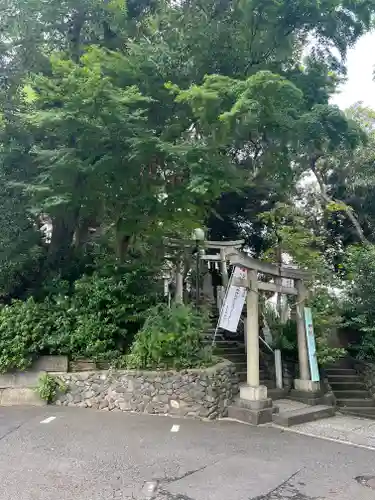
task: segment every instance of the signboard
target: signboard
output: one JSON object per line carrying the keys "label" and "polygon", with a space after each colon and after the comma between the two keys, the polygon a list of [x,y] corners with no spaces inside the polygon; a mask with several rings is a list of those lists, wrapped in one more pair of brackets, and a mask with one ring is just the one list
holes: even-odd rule
{"label": "signboard", "polygon": [[320,380],[316,351],[316,345],[313,324],[312,316],[312,312],[310,308],[304,308],[305,329],[306,333],[307,344],[309,359],[309,363],[311,375],[311,380],[315,382],[319,382]]}
{"label": "signboard", "polygon": [[240,280],[247,283],[247,272],[246,268],[236,266],[231,276],[227,291],[221,311],[218,327],[232,332],[236,332],[246,298],[248,288],[240,286],[233,286],[233,282]]}

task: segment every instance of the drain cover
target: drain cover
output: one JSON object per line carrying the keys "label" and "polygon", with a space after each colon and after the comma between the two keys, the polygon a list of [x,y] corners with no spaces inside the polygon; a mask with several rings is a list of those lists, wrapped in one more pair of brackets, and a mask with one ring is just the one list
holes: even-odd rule
{"label": "drain cover", "polygon": [[375,476],[359,476],[354,479],[358,482],[358,483],[364,486],[375,490]]}

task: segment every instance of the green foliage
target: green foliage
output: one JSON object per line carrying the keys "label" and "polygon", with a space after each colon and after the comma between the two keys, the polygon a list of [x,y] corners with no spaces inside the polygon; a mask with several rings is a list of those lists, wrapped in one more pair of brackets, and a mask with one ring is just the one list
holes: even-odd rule
{"label": "green foliage", "polygon": [[[292,0],[211,0],[180,2],[157,0],[125,1],[74,0],[42,2],[38,0],[3,0],[0,41],[0,296],[6,304],[13,298],[33,297],[35,301],[13,304],[0,313],[14,336],[19,335],[18,325],[25,333],[17,351],[9,332],[4,334],[10,358],[3,360],[3,368],[28,364],[37,352],[65,352],[72,356],[109,357],[125,352],[137,329],[142,326],[144,310],[154,304],[153,281],[144,276],[120,277],[115,265],[105,273],[93,255],[105,254],[123,264],[138,252],[147,266],[158,254],[161,263],[163,236],[185,237],[194,226],[208,224],[216,238],[245,236],[247,245],[258,253],[275,247],[275,236],[298,264],[325,273],[324,248],[339,248],[342,218],[350,219],[357,211],[366,235],[373,233],[373,193],[365,181],[373,179],[371,148],[364,150],[356,116],[347,116],[328,102],[345,73],[344,58],[346,51],[371,25],[375,0]],[[314,167],[326,206],[317,217],[306,203],[296,217],[284,213],[272,220],[274,207],[295,206],[300,176]],[[41,217],[52,223],[51,241],[43,238],[39,229]],[[350,168],[352,151],[362,148],[357,166]],[[318,42],[306,58],[302,58],[312,37]],[[327,201],[326,197],[334,190],[345,191]],[[22,312],[34,318],[24,325]],[[335,218],[339,221],[335,230],[330,227]],[[365,158],[363,175],[357,175]],[[270,216],[267,220],[258,217],[265,212]],[[315,211],[322,198],[316,196]]]}
{"label": "green foliage", "polygon": [[207,316],[187,306],[175,305],[170,308],[166,306],[159,306],[149,310],[147,319],[143,327],[139,332],[136,337],[127,360],[127,367],[137,369],[173,369],[178,370],[198,367],[212,362],[211,350],[203,342],[203,335],[208,325]]}
{"label": "green foliage", "polygon": [[27,368],[39,354],[66,354],[72,359],[85,358],[96,360],[112,360],[126,352],[135,334],[144,322],[147,309],[157,301],[157,289],[149,270],[139,267],[107,278],[96,273],[89,277],[85,276],[75,282],[72,296],[55,295],[48,297],[41,302],[37,302],[31,297],[26,302],[16,301],[0,309],[0,371],[5,372],[10,370]]}
{"label": "green foliage", "polygon": [[311,307],[313,316],[314,330],[316,341],[317,358],[319,366],[323,367],[333,362],[346,355],[346,350],[342,348],[332,347],[329,340],[332,333],[336,333],[338,329],[342,326],[342,320],[339,301],[326,287],[317,287],[308,305]]}
{"label": "green foliage", "polygon": [[62,354],[67,354],[74,358],[82,357],[97,360],[108,360],[113,359],[121,353],[126,351],[131,343],[135,334],[142,325],[146,317],[146,311],[151,305],[155,304],[158,296],[156,284],[147,267],[140,267],[121,274],[109,276],[102,276],[96,272],[91,277],[85,276],[76,281],[72,296],[67,299],[59,298],[66,311],[71,328],[67,331],[60,327],[54,335],[50,336],[49,349],[56,350]]}
{"label": "green foliage", "polygon": [[63,381],[56,376],[52,376],[48,373],[44,373],[40,375],[38,381],[38,385],[36,391],[40,398],[48,403],[52,403],[54,400],[58,392],[66,393],[67,387]]}
{"label": "green foliage", "polygon": [[55,322],[58,318],[58,312],[54,310],[48,310],[47,304],[38,304],[33,298],[29,298],[26,302],[15,301],[10,305],[3,306],[0,310],[0,373],[17,369],[23,370],[30,366],[33,360],[44,348],[44,340],[55,333]]}
{"label": "green foliage", "polygon": [[348,277],[343,310],[346,325],[353,330],[359,332],[359,345],[351,347],[357,357],[361,359],[373,359],[375,351],[375,293],[373,284],[375,277],[375,245],[367,245],[365,246],[354,246],[349,248],[344,262],[344,266]]}
{"label": "green foliage", "polygon": [[368,361],[373,363],[375,356],[375,336],[372,332],[368,332],[363,329],[364,333],[360,339],[355,343],[349,346],[348,351],[360,361]]}
{"label": "green foliage", "polygon": [[[330,346],[329,341],[330,333],[335,330],[340,326],[342,321],[339,312],[339,308],[337,303],[324,288],[316,292],[309,305],[312,309],[317,358],[319,366],[323,367],[328,364],[332,363],[346,354],[344,349]],[[274,339],[273,346],[276,349],[280,349],[286,359],[291,359],[297,362],[298,358],[297,325],[295,320],[290,319],[284,323],[281,322],[274,308],[270,306],[264,310],[266,320]]]}

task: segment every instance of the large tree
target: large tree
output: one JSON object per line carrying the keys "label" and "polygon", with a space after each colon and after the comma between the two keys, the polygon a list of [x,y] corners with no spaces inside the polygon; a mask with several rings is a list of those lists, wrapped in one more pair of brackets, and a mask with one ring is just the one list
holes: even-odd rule
{"label": "large tree", "polygon": [[[259,252],[267,246],[267,222],[259,216],[279,203],[290,203],[301,174],[310,169],[325,188],[323,161],[339,151],[357,146],[361,136],[350,120],[327,102],[343,75],[345,51],[370,27],[375,1],[311,0],[297,1],[249,0],[195,0],[180,2],[157,1],[89,0],[53,2],[6,0],[1,18],[2,120],[6,124],[1,137],[2,151],[0,169],[5,194],[16,188],[21,206],[18,211],[34,229],[41,213],[52,220],[53,228],[47,262],[56,271],[85,247],[89,227],[100,228],[108,244],[122,259],[135,241],[158,241],[163,234],[186,235],[195,224],[208,222],[215,237],[246,233],[249,245]],[[310,44],[309,57],[301,58]],[[6,220],[5,204],[0,220]]]}

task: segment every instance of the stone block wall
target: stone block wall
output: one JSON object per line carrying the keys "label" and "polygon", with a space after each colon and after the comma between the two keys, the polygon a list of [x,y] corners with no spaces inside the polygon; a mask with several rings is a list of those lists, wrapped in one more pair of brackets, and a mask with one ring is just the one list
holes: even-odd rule
{"label": "stone block wall", "polygon": [[167,414],[185,417],[214,419],[220,417],[226,416],[228,407],[238,391],[238,378],[236,374],[234,365],[228,361],[224,360],[218,364],[212,367],[204,369],[194,369],[177,372],[118,370],[82,372],[78,373],[61,373],[57,375],[67,386],[68,391],[64,394],[58,394],[55,404],[60,405],[100,409],[108,411],[112,410],[153,414]]}

